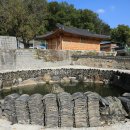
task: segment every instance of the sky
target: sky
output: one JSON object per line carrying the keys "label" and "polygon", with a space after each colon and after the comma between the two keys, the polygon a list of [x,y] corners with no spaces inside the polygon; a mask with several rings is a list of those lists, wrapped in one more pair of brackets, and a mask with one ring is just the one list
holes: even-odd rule
{"label": "sky", "polygon": [[48,2],[55,1],[59,2],[63,2],[65,1],[70,4],[72,4],[78,9],[89,9],[99,14],[99,16],[104,22],[108,24],[113,28],[117,27],[119,24],[123,24],[128,25],[130,26],[130,0],[48,0]]}

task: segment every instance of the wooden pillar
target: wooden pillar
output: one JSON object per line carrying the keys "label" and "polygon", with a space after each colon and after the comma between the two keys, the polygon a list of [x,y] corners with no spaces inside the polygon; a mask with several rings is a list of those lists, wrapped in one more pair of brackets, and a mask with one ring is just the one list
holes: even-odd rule
{"label": "wooden pillar", "polygon": [[56,40],[56,50],[58,50],[57,39]]}

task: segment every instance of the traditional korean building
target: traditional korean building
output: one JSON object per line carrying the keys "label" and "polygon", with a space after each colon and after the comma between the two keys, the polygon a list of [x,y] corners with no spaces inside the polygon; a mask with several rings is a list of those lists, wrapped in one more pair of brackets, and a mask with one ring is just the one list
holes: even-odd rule
{"label": "traditional korean building", "polygon": [[101,43],[102,41],[106,41],[110,39],[110,36],[102,35],[93,33],[85,29],[80,29],[73,27],[68,27],[61,25],[58,24],[56,30],[55,30],[52,32],[46,34],[42,36],[37,36],[36,40],[37,39],[45,40],[45,42],[47,45],[48,46],[47,49],[62,50],[81,50],[96,51],[100,51],[101,49]]}

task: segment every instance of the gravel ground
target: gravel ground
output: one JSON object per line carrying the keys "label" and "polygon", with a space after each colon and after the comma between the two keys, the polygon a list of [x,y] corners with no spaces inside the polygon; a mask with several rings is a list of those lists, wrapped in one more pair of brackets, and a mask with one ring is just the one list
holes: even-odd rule
{"label": "gravel ground", "polygon": [[0,130],[130,130],[130,122],[117,124],[109,126],[101,127],[97,127],[93,128],[95,127],[89,128],[43,128],[42,126],[32,125],[21,125],[19,124],[11,125],[11,123],[5,120],[1,120],[0,118]]}

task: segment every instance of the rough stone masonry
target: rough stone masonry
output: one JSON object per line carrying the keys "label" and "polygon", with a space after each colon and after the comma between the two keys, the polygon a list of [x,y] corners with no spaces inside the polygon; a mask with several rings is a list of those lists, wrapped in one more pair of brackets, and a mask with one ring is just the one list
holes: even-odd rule
{"label": "rough stone masonry", "polygon": [[63,68],[65,67],[54,68],[50,68],[35,70],[29,70],[6,72],[0,73],[0,89],[7,88],[5,87],[10,87],[14,85],[19,82],[30,79],[30,78],[45,77],[47,74],[49,77],[49,79],[54,80],[54,81],[58,79],[58,80],[62,81],[65,77],[74,77],[79,81],[83,81],[87,82],[91,80],[91,81],[96,82],[100,82],[100,81],[104,83],[111,83],[120,88],[122,88],[125,90],[126,90],[130,91],[130,74],[128,73],[111,70],[95,69],[90,69],[85,67],[85,68],[81,66],[80,65],[80,69],[78,65],[78,68],[70,66],[70,69],[69,67]]}
{"label": "rough stone masonry", "polygon": [[[118,121],[125,121],[125,116],[127,116],[127,114],[124,109],[122,105],[120,100],[115,97],[111,97],[105,98],[102,97],[96,93],[92,92],[86,92],[84,93],[78,92],[71,95],[69,93],[63,92],[62,93],[56,94],[50,94],[52,93],[43,96],[39,94],[34,94],[30,96],[26,94],[21,95],[21,96],[17,94],[12,94],[5,97],[4,102],[2,105],[4,105],[4,107],[0,107],[1,110],[2,108],[1,118],[4,116],[10,121],[14,124],[14,123],[25,124],[35,124],[44,126],[46,128],[70,127],[74,127],[78,128],[85,127],[95,127],[102,126],[107,123],[108,125],[112,120],[114,124]],[[104,104],[102,105],[99,104]]]}

